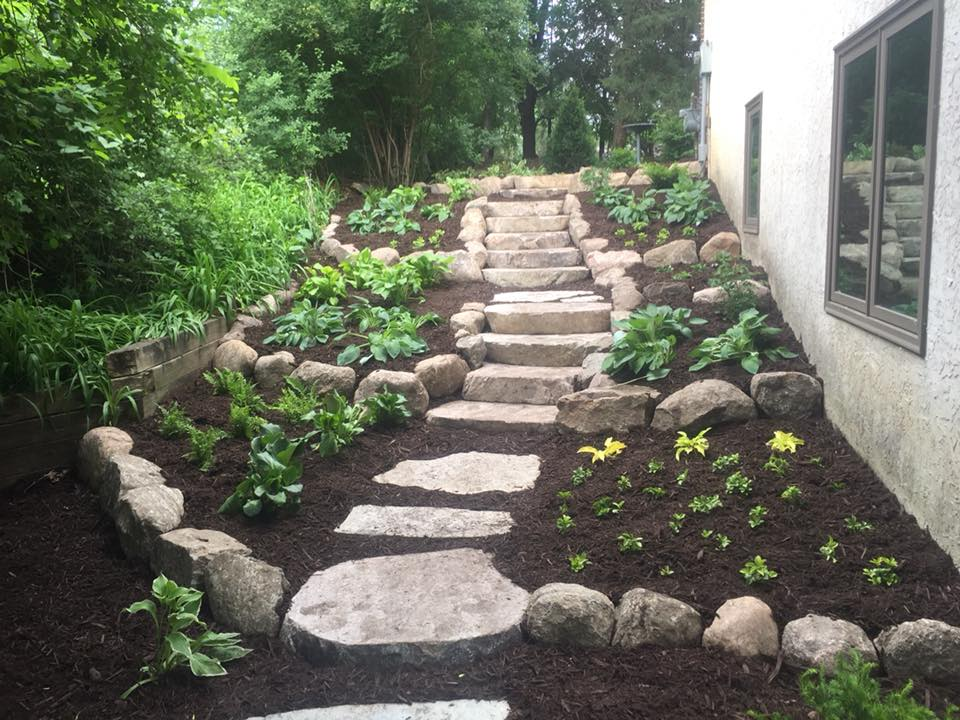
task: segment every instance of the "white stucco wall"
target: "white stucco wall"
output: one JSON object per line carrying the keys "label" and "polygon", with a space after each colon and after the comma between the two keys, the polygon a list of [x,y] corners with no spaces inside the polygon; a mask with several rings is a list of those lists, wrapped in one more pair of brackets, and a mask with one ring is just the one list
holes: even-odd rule
{"label": "white stucco wall", "polygon": [[960,0],[945,0],[943,57],[937,149],[926,356],[921,358],[825,313],[823,308],[827,250],[834,46],[892,4],[890,0],[705,0],[705,37],[713,49],[710,107],[709,168],[731,217],[741,227],[745,104],[763,92],[762,179],[759,235],[744,235],[745,251],[768,271],[776,300],[824,380],[827,415],[913,515],[960,565]]}

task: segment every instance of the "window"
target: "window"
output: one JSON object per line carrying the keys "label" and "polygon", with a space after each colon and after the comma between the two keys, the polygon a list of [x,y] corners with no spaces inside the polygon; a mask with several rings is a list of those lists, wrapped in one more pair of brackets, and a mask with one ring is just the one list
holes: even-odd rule
{"label": "window", "polygon": [[758,95],[746,105],[745,165],[744,170],[744,201],[743,228],[744,232],[759,233],[759,213],[761,169],[761,131],[762,95]]}
{"label": "window", "polygon": [[924,354],[926,299],[940,58],[941,10],[940,0],[923,0],[899,3],[837,47],[836,61],[829,249],[826,310],[917,353]]}

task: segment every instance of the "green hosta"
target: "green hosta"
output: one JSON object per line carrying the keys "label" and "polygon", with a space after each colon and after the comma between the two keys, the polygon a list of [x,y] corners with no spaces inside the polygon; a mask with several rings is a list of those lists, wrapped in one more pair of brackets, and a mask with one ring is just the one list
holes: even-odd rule
{"label": "green hosta", "polygon": [[219,512],[227,514],[243,513],[246,517],[254,517],[261,514],[293,509],[299,506],[303,486],[299,481],[303,471],[301,456],[305,447],[304,439],[288,440],[279,426],[274,424],[266,424],[261,429],[260,433],[251,443],[248,474],[219,508]]}
{"label": "green hosta", "polygon": [[670,224],[677,224],[699,226],[712,215],[720,210],[721,206],[709,197],[710,183],[705,180],[697,180],[683,173],[676,183],[665,194],[663,214],[663,219]]}
{"label": "green hosta", "polygon": [[350,333],[364,341],[348,345],[338,356],[337,361],[339,365],[348,365],[359,360],[361,365],[373,360],[383,362],[400,357],[408,357],[425,352],[428,348],[427,343],[418,334],[418,329],[429,323],[434,324],[439,323],[440,319],[434,312],[418,316],[402,308],[393,308],[386,313],[386,319],[375,311],[366,314],[360,326],[377,327],[366,335]]}
{"label": "green hosta", "polygon": [[753,488],[752,480],[740,471],[739,470],[727,477],[725,483],[725,490],[727,494],[739,494],[744,496],[751,495]]}
{"label": "green hosta", "polygon": [[632,225],[638,222],[649,223],[653,216],[653,212],[656,205],[656,201],[651,191],[641,197],[637,197],[628,191],[630,196],[626,201],[611,208],[608,214],[608,218],[625,225]]}
{"label": "green hosta", "polygon": [[396,426],[405,423],[412,415],[407,405],[406,397],[399,393],[390,392],[385,386],[380,392],[364,399],[361,404],[363,409],[362,419],[363,423],[373,426]]}
{"label": "green hosta", "polygon": [[335,391],[326,395],[317,409],[306,418],[313,422],[315,430],[309,437],[313,438],[319,436],[319,440],[311,447],[323,457],[335,456],[345,447],[351,444],[363,431],[363,407],[349,404],[339,392]]}
{"label": "green hosta", "polygon": [[694,513],[708,514],[722,506],[722,502],[718,494],[712,495],[703,495],[695,496],[691,501],[688,506]]}
{"label": "green hosta", "polygon": [[318,263],[306,269],[306,277],[297,292],[297,298],[307,299],[316,304],[324,304],[337,305],[347,294],[345,277],[338,269]]}
{"label": "green hosta", "polygon": [[778,577],[778,573],[767,565],[767,561],[761,556],[757,555],[753,559],[746,562],[739,572],[743,577],[746,583],[750,585],[768,581]]}
{"label": "green hosta", "polygon": [[650,304],[645,308],[635,311],[625,320],[617,321],[610,352],[602,365],[603,372],[610,374],[626,372],[649,381],[661,379],[669,373],[668,365],[675,357],[675,346],[678,338],[692,338],[691,325],[701,325],[707,321],[699,318],[693,318],[690,310],[685,308],[673,309],[669,307]]}
{"label": "green hosta", "polygon": [[421,188],[399,186],[386,195],[381,188],[371,189],[366,193],[363,206],[349,214],[346,221],[352,231],[362,234],[391,232],[401,235],[411,231],[419,233],[420,225],[408,217],[425,195],[425,191]]}
{"label": "green hosta", "polygon": [[161,574],[152,583],[151,598],[133,603],[124,611],[131,614],[146,612],[153,620],[155,631],[155,649],[148,664],[140,668],[141,678],[122,694],[123,700],[142,686],[155,681],[178,667],[188,667],[196,677],[210,677],[227,675],[223,663],[244,657],[251,651],[240,646],[238,633],[217,633],[209,630],[199,616],[203,593],[195,589],[181,586]]}
{"label": "green hosta", "polygon": [[369,249],[367,247],[340,265],[345,283],[359,290],[368,290],[393,305],[401,305],[420,295],[423,289],[437,284],[448,271],[453,259],[448,256],[442,256],[428,252],[413,258],[407,258],[392,266],[388,266],[372,256]]}
{"label": "green hosta", "polygon": [[475,192],[473,184],[468,179],[462,178],[446,177],[445,182],[450,189],[449,202],[454,203],[470,199],[475,196]]}
{"label": "green hosta", "polygon": [[275,332],[263,340],[267,344],[276,344],[298,348],[304,350],[327,342],[334,336],[344,333],[343,314],[341,309],[326,305],[316,307],[306,300],[293,307],[289,313],[274,319]]}
{"label": "green hosta", "polygon": [[450,206],[442,203],[436,203],[438,204],[426,205],[421,208],[421,214],[425,219],[442,223],[451,217],[452,211]]}
{"label": "green hosta", "polygon": [[771,347],[773,338],[781,333],[781,329],[765,325],[766,315],[761,315],[756,309],[749,309],[741,313],[738,322],[720,335],[703,340],[689,355],[697,361],[689,369],[694,372],[716,363],[739,360],[742,368],[753,375],[759,371],[761,364],[761,356],[769,360],[786,359],[798,356],[784,347]]}
{"label": "green hosta", "polygon": [[696,452],[704,458],[710,445],[709,440],[705,435],[713,428],[707,427],[702,430],[692,438],[684,431],[680,431],[674,445],[675,453],[675,460],[679,461],[681,455],[687,455]]}

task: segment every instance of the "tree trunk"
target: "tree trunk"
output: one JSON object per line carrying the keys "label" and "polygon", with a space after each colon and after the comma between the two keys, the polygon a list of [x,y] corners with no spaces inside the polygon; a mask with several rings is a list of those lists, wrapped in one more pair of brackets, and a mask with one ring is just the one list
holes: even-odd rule
{"label": "tree trunk", "polygon": [[527,160],[537,159],[536,146],[536,131],[537,125],[535,112],[538,93],[537,89],[532,83],[527,83],[523,97],[518,106],[522,138],[523,158]]}
{"label": "tree trunk", "polygon": [[620,148],[625,147],[627,139],[627,132],[623,122],[621,119],[617,119],[614,124],[613,137],[611,145],[614,147]]}
{"label": "tree trunk", "polygon": [[[483,128],[487,131],[492,131],[494,123],[493,120],[493,106],[489,102],[484,106],[483,117]],[[484,156],[485,164],[488,165],[492,164],[495,156],[495,148],[492,143],[484,149]]]}

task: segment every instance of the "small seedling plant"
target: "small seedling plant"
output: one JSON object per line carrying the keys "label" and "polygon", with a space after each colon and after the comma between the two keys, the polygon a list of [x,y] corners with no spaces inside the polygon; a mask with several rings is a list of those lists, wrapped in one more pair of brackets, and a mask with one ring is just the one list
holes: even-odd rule
{"label": "small seedling plant", "polygon": [[711,277],[708,281],[708,286],[721,288],[723,292],[721,307],[721,315],[730,322],[735,321],[743,311],[757,307],[758,297],[750,281],[754,274],[747,265],[736,261],[727,252],[720,252],[716,258],[716,267]]}
{"label": "small seedling plant", "polygon": [[571,477],[571,483],[575,486],[582,486],[593,474],[591,467],[581,466],[573,470]]}
{"label": "small seedling plant", "polygon": [[873,524],[867,521],[859,520],[856,515],[851,515],[844,518],[844,526],[849,531],[859,533],[870,531],[874,529]]}
{"label": "small seedling plant", "polygon": [[575,527],[575,522],[569,514],[563,512],[557,519],[555,524],[559,532],[563,534],[571,530]]}
{"label": "small seedling plant", "polygon": [[778,430],[776,430],[773,437],[765,444],[773,451],[783,453],[795,454],[798,448],[804,445],[805,441],[792,433]]}
{"label": "small seedling plant", "polygon": [[126,699],[139,688],[155,681],[177,668],[187,666],[196,677],[210,677],[227,675],[223,664],[246,656],[251,650],[241,647],[238,633],[218,633],[211,631],[199,617],[203,593],[193,588],[181,586],[161,574],[152,583],[150,598],[133,603],[124,610],[129,614],[146,613],[151,617],[155,630],[155,646],[150,662],[140,668],[140,679],[123,693],[122,699]]}
{"label": "small seedling plant", "polygon": [[757,555],[752,559],[747,561],[739,571],[748,585],[752,585],[769,581],[778,577],[778,573],[774,570],[768,567],[767,562],[762,556]]}
{"label": "small seedling plant", "polygon": [[647,473],[653,475],[661,473],[665,469],[665,465],[661,460],[653,459],[648,462],[647,467]]}
{"label": "small seedling plant", "polygon": [[703,514],[709,514],[715,510],[723,506],[722,502],[718,494],[712,495],[698,495],[693,498],[688,505],[689,509],[696,513]]}
{"label": "small seedling plant", "polygon": [[794,505],[801,503],[803,498],[802,490],[797,485],[790,485],[781,492],[780,497],[786,503]]}
{"label": "small seedling plant", "polygon": [[663,245],[669,240],[670,236],[670,231],[666,228],[661,228],[657,233],[655,245]]}
{"label": "small seedling plant", "polygon": [[628,447],[622,442],[615,440],[611,437],[605,439],[602,449],[592,446],[583,446],[578,449],[577,453],[588,454],[591,456],[591,463],[604,462],[609,458],[617,457]]}
{"label": "small seedling plant", "polygon": [[671,519],[668,523],[668,526],[674,534],[679,534],[686,519],[686,513],[675,513],[671,515]]}
{"label": "small seedling plant", "polygon": [[834,564],[838,563],[837,552],[840,544],[830,535],[827,540],[819,549],[819,553],[825,560]]}
{"label": "small seedling plant", "polygon": [[685,469],[676,475],[675,481],[678,486],[683,486],[689,478],[689,469],[685,467]]}
{"label": "small seedling plant", "polygon": [[622,500],[618,501],[614,500],[609,496],[601,496],[592,503],[593,514],[598,518],[602,518],[621,513],[625,504]]}
{"label": "small seedling plant", "polygon": [[583,552],[580,552],[568,557],[568,562],[570,570],[575,573],[581,573],[587,566],[592,564],[588,557],[587,553]]}
{"label": "small seedling plant", "polygon": [[753,485],[752,480],[740,471],[739,470],[727,477],[725,483],[725,490],[726,494],[738,494],[743,496],[747,496],[751,494],[753,490]]}
{"label": "small seedling plant", "polygon": [[768,513],[768,511],[766,507],[762,505],[756,505],[750,509],[748,516],[748,524],[751,529],[756,529],[765,524],[765,519]]}
{"label": "small seedling plant", "polygon": [[764,465],[764,469],[780,477],[784,477],[789,470],[790,464],[786,458],[780,455],[772,454]]}
{"label": "small seedling plant", "polygon": [[632,482],[628,475],[623,474],[618,477],[616,482],[618,490],[621,492],[624,492],[632,488]]}
{"label": "small seedling plant", "polygon": [[617,535],[618,550],[622,553],[640,552],[643,548],[643,537],[628,532],[624,532]]}
{"label": "small seedling plant", "polygon": [[178,403],[174,401],[165,407],[159,407],[160,419],[157,425],[158,432],[162,437],[169,438],[179,438],[189,436],[190,432],[194,430],[194,425],[192,421]]}
{"label": "small seedling plant", "polygon": [[207,472],[212,469],[215,461],[214,451],[216,444],[228,436],[226,432],[219,428],[213,427],[202,430],[192,426],[188,434],[189,450],[183,457],[197,465],[202,472]]}
{"label": "small seedling plant", "polygon": [[722,455],[718,457],[712,462],[711,467],[714,472],[724,472],[738,466],[741,460],[739,453],[730,453],[732,454]]}
{"label": "small seedling plant", "polygon": [[655,499],[660,499],[666,496],[666,491],[663,487],[659,486],[649,486],[643,488],[641,492],[644,494],[648,495]]}
{"label": "small seedling plant", "polygon": [[782,329],[765,325],[766,315],[762,315],[754,308],[742,312],[737,323],[718,336],[706,338],[688,354],[696,361],[688,370],[695,372],[714,364],[732,361],[739,361],[741,367],[751,375],[759,371],[763,358],[772,361],[797,357],[797,354],[781,346],[773,346],[773,338],[779,335]]}
{"label": "small seedling plant", "polygon": [[891,556],[878,556],[869,560],[869,566],[863,569],[863,573],[867,580],[872,585],[889,587],[898,584],[900,580],[899,576],[896,571],[899,566],[897,559]]}
{"label": "small seedling plant", "polygon": [[279,426],[274,424],[265,424],[260,433],[251,443],[248,465],[248,474],[219,508],[219,512],[226,514],[242,513],[251,518],[261,515],[293,510],[299,507],[303,486],[299,481],[303,471],[301,456],[305,447],[304,439],[288,440]]}
{"label": "small seedling plant", "polygon": [[675,346],[680,338],[692,338],[692,326],[705,324],[705,320],[693,317],[691,310],[684,308],[673,309],[668,306],[650,305],[635,311],[625,320],[617,321],[610,351],[601,367],[603,372],[611,375],[625,373],[633,377],[654,381],[665,377],[670,373],[669,365],[676,357]]}
{"label": "small seedling plant", "polygon": [[674,576],[675,572],[670,565],[664,565],[659,568],[658,572],[661,577],[665,577]]}

